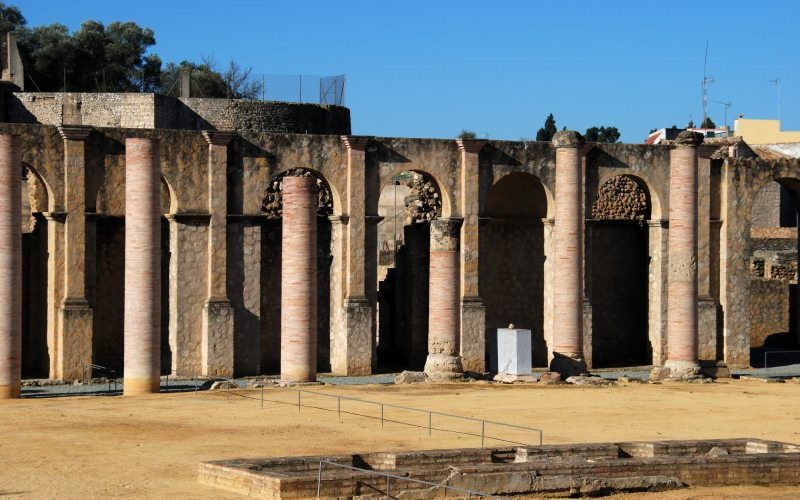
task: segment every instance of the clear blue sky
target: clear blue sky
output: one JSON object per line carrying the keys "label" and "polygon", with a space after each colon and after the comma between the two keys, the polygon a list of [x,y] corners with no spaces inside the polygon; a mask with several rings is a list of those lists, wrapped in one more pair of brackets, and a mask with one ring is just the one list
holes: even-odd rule
{"label": "clear blue sky", "polygon": [[[558,125],[582,131],[593,125],[617,125],[625,142],[642,142],[651,128],[686,124],[691,116],[698,125],[702,118],[701,86],[705,42],[710,41],[708,74],[716,79],[709,87],[709,99],[734,102],[727,119],[730,124],[739,113],[751,118],[776,118],[777,110],[776,88],[769,80],[782,77],[782,128],[800,130],[800,1],[677,1],[673,2],[513,1],[278,1],[139,0],[135,1],[87,0],[12,0],[5,3],[20,7],[30,26],[59,22],[74,30],[87,18],[104,22],[132,20],[155,31],[157,44],[153,49],[166,62],[211,55],[222,64],[232,58],[257,73],[347,74],[347,104],[352,113],[353,133],[365,135],[450,138],[465,128],[494,139],[532,138],[551,111]],[[710,116],[722,125],[724,107],[711,101]]]}

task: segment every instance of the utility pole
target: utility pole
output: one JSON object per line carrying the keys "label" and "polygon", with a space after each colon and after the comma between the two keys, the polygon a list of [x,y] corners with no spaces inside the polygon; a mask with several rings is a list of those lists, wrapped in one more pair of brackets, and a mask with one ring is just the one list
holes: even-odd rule
{"label": "utility pole", "polygon": [[714,100],[714,102],[724,105],[725,109],[724,114],[725,118],[724,120],[724,124],[727,128],[727,117],[728,109],[732,106],[732,102],[730,101],[725,102],[723,101]]}
{"label": "utility pole", "polygon": [[778,112],[777,114],[779,122],[781,118],[781,77],[776,77],[769,81],[775,84],[777,92],[777,106]]}
{"label": "utility pole", "polygon": [[707,65],[708,47],[709,43],[707,40],[706,44],[704,62],[703,78],[701,82],[702,90],[703,118],[703,120],[700,125],[702,127],[705,122],[708,115],[708,93],[707,95],[708,84],[713,82],[714,78],[707,75]]}

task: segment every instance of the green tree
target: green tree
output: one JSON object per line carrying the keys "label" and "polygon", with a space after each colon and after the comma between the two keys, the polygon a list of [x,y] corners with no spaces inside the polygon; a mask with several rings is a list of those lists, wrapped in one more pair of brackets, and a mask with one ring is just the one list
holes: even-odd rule
{"label": "green tree", "polygon": [[608,127],[603,126],[599,127],[592,127],[587,129],[584,137],[587,142],[604,143],[614,143],[618,141],[620,136],[620,133],[616,127]]}
{"label": "green tree", "polygon": [[470,130],[462,129],[460,133],[456,136],[460,139],[476,139],[476,133]]}
{"label": "green tree", "polygon": [[553,137],[557,131],[554,118],[551,112],[546,119],[543,127],[538,130],[536,136],[536,141],[551,141]]}
{"label": "green tree", "polygon": [[712,119],[708,116],[706,116],[703,121],[701,125],[701,128],[708,128],[712,129],[716,128],[716,126]]}
{"label": "green tree", "polygon": [[0,33],[22,29],[26,24],[26,20],[19,9],[14,6],[6,6],[4,2],[0,2]]}
{"label": "green tree", "polygon": [[201,64],[183,60],[179,64],[168,63],[160,74],[161,87],[159,91],[168,95],[178,96],[180,91],[177,82],[182,71],[189,71],[191,76],[191,95],[197,97],[208,97],[246,99],[256,99],[261,95],[262,89],[261,82],[250,78],[252,68],[242,68],[235,61],[231,60],[225,72],[220,72],[217,68],[213,57],[203,57]]}

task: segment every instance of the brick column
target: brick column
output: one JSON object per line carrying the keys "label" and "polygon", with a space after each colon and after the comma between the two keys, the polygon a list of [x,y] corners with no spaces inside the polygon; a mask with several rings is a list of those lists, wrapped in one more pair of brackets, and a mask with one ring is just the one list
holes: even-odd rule
{"label": "brick column", "polygon": [[228,132],[204,131],[203,134],[209,144],[208,167],[209,196],[208,203],[210,217],[208,239],[207,296],[203,311],[201,346],[201,367],[203,376],[234,376],[234,324],[233,309],[227,295],[227,145],[236,134]]}
{"label": "brick column", "polygon": [[131,395],[158,392],[160,383],[161,266],[160,261],[160,159],[159,142],[152,139],[126,138],[125,231],[125,275],[124,324],[124,395]]}
{"label": "brick column", "polygon": [[21,168],[17,139],[7,134],[0,134],[0,277],[0,354],[0,399],[20,397],[21,388],[21,326],[22,304],[22,278],[21,267],[22,263],[21,246],[22,242],[21,213],[22,208],[21,177]]}
{"label": "brick column", "polygon": [[555,134],[552,141],[556,151],[554,248],[555,259],[554,286],[554,357],[551,363],[551,369],[568,375],[586,371],[583,348],[583,234],[584,226],[583,203],[583,170],[581,156],[581,148],[585,141],[579,133],[572,131],[560,131]]}
{"label": "brick column", "polygon": [[700,134],[684,131],[675,140],[676,147],[670,152],[669,207],[668,263],[668,289],[667,360],[664,366],[670,370],[669,378],[696,378],[700,372],[698,360],[698,279],[697,261],[698,249],[698,197],[697,146],[703,141]]}
{"label": "brick column", "polygon": [[460,292],[459,231],[460,221],[453,219],[434,219],[430,226],[430,259],[428,353],[424,370],[430,379],[441,380],[459,378],[464,374],[460,353]]}
{"label": "brick column", "polygon": [[366,214],[366,149],[371,137],[342,136],[341,139],[347,148],[347,194],[346,207],[348,218],[346,229],[346,266],[344,310],[344,345],[336,345],[345,352],[339,357],[347,360],[343,371],[337,369],[337,373],[352,375],[365,375],[371,373],[374,358],[373,339],[375,295],[367,292],[367,286],[373,293],[376,286],[376,271],[370,273],[368,265],[375,266],[375,251],[368,251],[369,243],[376,244],[368,239],[371,235],[375,235],[375,226],[369,226],[369,221],[376,222]]}
{"label": "brick column", "polygon": [[283,194],[281,292],[281,380],[285,382],[316,382],[317,348],[317,271],[316,267],[317,251],[316,215],[318,202],[315,177],[294,177],[288,176],[283,178]]}
{"label": "brick column", "polygon": [[62,126],[58,129],[64,141],[64,200],[66,216],[64,231],[64,294],[59,309],[57,353],[58,378],[65,380],[82,378],[84,366],[92,362],[93,313],[86,296],[87,247],[86,236],[86,189],[85,142],[92,128],[76,126]]}
{"label": "brick column", "polygon": [[457,143],[461,154],[461,208],[463,219],[460,242],[461,300],[460,352],[464,370],[478,372],[485,371],[486,348],[485,343],[485,307],[479,293],[479,241],[479,210],[481,197],[480,184],[479,154],[487,141],[458,139]]}

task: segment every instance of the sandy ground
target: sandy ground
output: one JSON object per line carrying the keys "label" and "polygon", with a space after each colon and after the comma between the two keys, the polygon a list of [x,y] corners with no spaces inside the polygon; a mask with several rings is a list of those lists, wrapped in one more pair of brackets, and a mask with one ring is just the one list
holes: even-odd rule
{"label": "sandy ground", "polygon": [[[136,398],[112,397],[82,397],[35,399],[0,402],[0,496],[34,498],[107,498],[113,496],[179,498],[241,498],[197,483],[194,469],[200,460],[386,450],[479,446],[480,438],[436,431],[428,438],[427,430],[390,423],[382,429],[377,420],[345,414],[340,423],[333,412],[309,408],[298,410],[288,404],[297,397],[284,389],[267,389],[264,410],[257,399],[226,398],[224,392],[178,393]],[[771,384],[747,379],[709,384],[630,385],[600,388],[565,386],[497,386],[456,384],[397,386],[321,387],[313,390],[536,427],[543,429],[545,444],[634,440],[752,437],[800,443],[800,383]],[[800,488],[747,488],[703,488],[643,496],[650,498],[798,498]],[[488,427],[487,434],[524,442],[536,441],[536,435]],[[434,417],[433,426],[480,433],[480,426]],[[427,426],[427,416],[386,409],[386,417]],[[379,408],[345,400],[343,411],[379,415]],[[336,409],[335,399],[304,395],[304,404]],[[258,390],[244,393],[259,399]]]}

